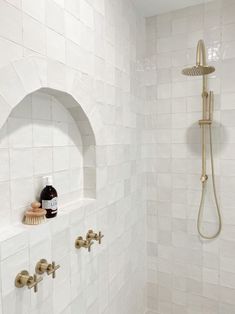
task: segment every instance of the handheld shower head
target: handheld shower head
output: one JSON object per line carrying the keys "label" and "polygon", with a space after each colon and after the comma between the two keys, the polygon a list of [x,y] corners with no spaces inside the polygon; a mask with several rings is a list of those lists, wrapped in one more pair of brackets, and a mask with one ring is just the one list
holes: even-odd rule
{"label": "handheld shower head", "polygon": [[207,66],[206,61],[206,54],[205,45],[203,40],[199,40],[197,47],[196,64],[197,65],[189,68],[186,68],[182,70],[182,74],[188,76],[202,76],[210,74],[214,72],[215,70],[216,69],[212,66]]}

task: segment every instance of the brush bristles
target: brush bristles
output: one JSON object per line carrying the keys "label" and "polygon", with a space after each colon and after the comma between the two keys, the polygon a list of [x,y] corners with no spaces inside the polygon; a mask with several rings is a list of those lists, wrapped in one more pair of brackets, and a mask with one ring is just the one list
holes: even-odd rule
{"label": "brush bristles", "polygon": [[45,216],[27,216],[27,214],[24,218],[24,224],[31,225],[37,225],[42,223],[46,221],[46,220]]}

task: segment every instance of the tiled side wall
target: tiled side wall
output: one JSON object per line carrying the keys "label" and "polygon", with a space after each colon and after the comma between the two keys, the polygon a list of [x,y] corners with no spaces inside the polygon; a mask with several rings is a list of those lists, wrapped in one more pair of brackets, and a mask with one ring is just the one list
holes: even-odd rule
{"label": "tiled side wall", "polygon": [[[64,63],[84,81],[90,93],[96,102],[95,111],[99,113],[100,118],[97,122],[100,131],[98,144],[96,148],[96,166],[97,178],[96,200],[86,205],[75,205],[75,211],[63,213],[56,219],[42,226],[29,229],[21,226],[1,229],[0,234],[1,281],[0,314],[40,314],[44,313],[57,314],[121,314],[143,314],[144,308],[145,287],[144,256],[145,247],[144,232],[144,216],[142,194],[142,172],[140,160],[140,132],[143,94],[141,89],[139,74],[136,70],[137,61],[141,58],[143,50],[144,22],[136,13],[130,1],[122,0],[40,0],[36,1],[20,0],[0,0],[0,69],[11,61],[31,55],[42,56],[61,62],[61,69]],[[26,289],[19,290],[14,287],[14,278],[18,271],[28,269],[33,273],[35,263],[39,258],[55,259],[61,266],[56,279],[45,278],[37,295]],[[78,251],[74,248],[74,239],[80,235],[85,236],[87,229],[101,230],[106,235],[101,246],[96,245],[90,255],[85,249]],[[1,202],[1,207],[5,207],[7,200]],[[70,80],[69,76],[59,82]],[[5,78],[1,70],[1,80]]]}
{"label": "tiled side wall", "polygon": [[[234,266],[235,250],[235,217],[234,213],[235,161],[234,153],[235,149],[235,70],[235,5],[234,1],[223,0],[185,9],[160,16],[150,18],[146,20],[147,32],[146,76],[145,81],[149,113],[145,115],[145,130],[143,134],[142,154],[146,158],[145,166],[147,185],[147,207],[148,303],[149,313],[170,314],[235,314],[235,270]],[[216,73],[210,76],[209,88],[215,91],[214,136],[215,166],[217,187],[223,218],[223,230],[218,239],[211,241],[202,241],[197,235],[196,220],[200,198],[200,169],[201,165],[200,146],[200,133],[197,121],[201,116],[201,101],[200,96],[202,83],[200,78],[187,78],[181,75],[182,67],[195,64],[197,42],[201,37],[206,43],[209,63],[216,67]],[[209,191],[207,197],[204,229],[213,233],[216,218],[214,205]]]}

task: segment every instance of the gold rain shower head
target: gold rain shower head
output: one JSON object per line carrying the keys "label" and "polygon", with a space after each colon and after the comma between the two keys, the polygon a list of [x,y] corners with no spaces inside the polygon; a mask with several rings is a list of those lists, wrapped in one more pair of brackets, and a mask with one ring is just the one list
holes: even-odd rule
{"label": "gold rain shower head", "polygon": [[188,76],[201,76],[210,74],[214,72],[215,70],[216,69],[212,66],[207,66],[206,62],[206,58],[205,45],[203,40],[201,40],[198,42],[197,49],[196,62],[196,66],[190,67],[191,68],[186,68],[182,70],[182,74]]}
{"label": "gold rain shower head", "polygon": [[215,72],[215,68],[212,66],[204,66],[198,65],[190,68],[186,68],[182,70],[182,74],[188,76],[201,76],[210,74],[214,72]]}

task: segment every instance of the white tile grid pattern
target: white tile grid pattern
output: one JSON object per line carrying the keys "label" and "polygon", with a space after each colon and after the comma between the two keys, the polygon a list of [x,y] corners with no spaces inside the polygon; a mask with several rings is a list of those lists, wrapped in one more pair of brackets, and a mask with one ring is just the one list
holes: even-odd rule
{"label": "white tile grid pattern", "polygon": [[[0,0],[0,67],[5,66],[19,58],[31,56],[43,56],[61,62],[61,71],[54,72],[53,61],[48,65],[48,84],[56,79],[58,86],[69,83],[71,78],[64,71],[64,63],[86,83],[96,102],[96,108],[102,119],[94,119],[97,123],[94,127],[100,130],[99,136],[103,135],[103,142],[96,147],[97,199],[87,204],[76,205],[74,209],[61,212],[58,218],[39,227],[31,228],[16,226],[1,228],[1,262],[0,266],[1,276],[0,313],[7,314],[40,314],[44,313],[57,314],[120,314],[143,313],[145,308],[145,273],[144,269],[145,257],[145,242],[144,235],[145,224],[142,194],[142,172],[140,160],[140,142],[142,105],[144,97],[140,74],[136,72],[137,60],[141,59],[143,51],[144,21],[136,13],[130,1],[90,0],[40,0],[35,3],[31,1]],[[17,210],[20,203],[23,207],[30,194],[34,198],[34,178],[53,168],[56,172],[55,185],[61,191],[71,188],[62,173],[70,161],[78,163],[74,150],[68,152],[67,139],[64,135],[69,124],[60,120],[64,118],[63,111],[52,101],[51,119],[46,119],[48,115],[47,97],[43,100],[34,94],[35,100],[27,104],[28,99],[14,110],[5,127],[1,128],[1,192],[1,223],[7,226],[11,218],[10,199]],[[16,290],[13,284],[15,275],[22,269],[29,269],[33,272],[36,261],[42,257],[55,260],[62,265],[56,279],[45,278],[37,295],[26,289]],[[89,228],[103,231],[105,235],[103,246],[96,245],[89,255],[85,250],[75,251],[74,240],[79,235],[84,235]],[[12,80],[12,90],[5,86],[4,93],[12,103],[22,97],[22,87],[17,80],[13,69],[9,66],[10,70],[1,74],[0,82]],[[29,79],[22,82],[26,91],[32,91],[35,81]],[[6,135],[17,127],[17,137],[9,136],[10,153],[7,157],[8,143]],[[52,132],[52,121],[60,121],[61,127]],[[2,111],[8,111],[4,99],[0,98]],[[27,64],[28,77],[32,77],[30,64]],[[5,184],[10,175],[12,179],[10,184]],[[23,162],[19,168],[19,157]],[[36,102],[40,102],[40,111]],[[97,117],[95,111],[90,114]],[[20,185],[16,184],[20,177]]]}
{"label": "white tile grid pattern", "polygon": [[[235,87],[234,83],[235,53],[234,49],[235,9],[234,1],[215,1],[206,4],[146,19],[146,56],[148,68],[145,75],[145,81],[148,109],[145,115],[142,150],[146,175],[147,189],[146,193],[147,207],[147,303],[149,313],[172,314],[235,314],[235,304],[234,249],[235,245],[234,234],[235,221],[234,210],[234,191],[235,183],[234,160],[234,138],[235,131],[234,116],[235,104],[234,99]],[[201,37],[205,40],[210,63],[216,67],[216,72],[210,77],[209,88],[215,91],[214,138],[215,164],[217,187],[223,218],[223,230],[219,238],[213,241],[203,241],[199,239],[196,227],[196,220],[200,198],[200,169],[201,165],[200,146],[200,133],[197,121],[201,115],[201,78],[187,78],[181,75],[181,71],[185,66],[195,64],[196,43]],[[214,203],[208,199],[212,196],[210,191],[205,205],[204,228],[209,232],[213,232],[216,221]]]}

